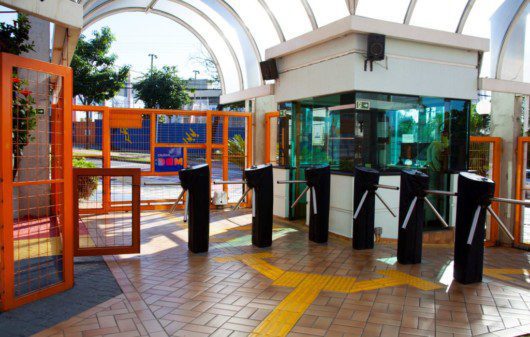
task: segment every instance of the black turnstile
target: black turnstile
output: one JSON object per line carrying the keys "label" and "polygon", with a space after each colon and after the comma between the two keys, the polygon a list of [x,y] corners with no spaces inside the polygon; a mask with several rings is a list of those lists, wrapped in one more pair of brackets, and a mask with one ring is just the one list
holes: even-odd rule
{"label": "black turnstile", "polygon": [[356,167],[354,173],[355,178],[354,183],[354,204],[353,235],[352,244],[353,248],[358,250],[374,248],[374,232],[375,210],[375,191],[379,182],[380,172],[374,169],[365,167]]}
{"label": "black turnstile", "polygon": [[399,224],[398,235],[397,258],[399,263],[404,264],[412,264],[421,263],[422,255],[422,249],[423,229],[425,217],[424,214],[424,200],[429,183],[429,176],[417,170],[405,170],[401,171],[400,188]]}
{"label": "black turnstile", "polygon": [[314,242],[319,243],[324,243],[328,241],[329,221],[330,193],[330,165],[322,165],[320,166],[306,168],[305,173],[306,183],[311,195],[309,222],[309,239]]}
{"label": "black turnstile", "polygon": [[463,284],[482,282],[485,231],[486,211],[494,196],[495,184],[492,180],[472,173],[465,172],[459,174],[458,181],[458,194],[455,229],[454,268],[454,278],[459,282]]}
{"label": "black turnstile", "polygon": [[194,253],[208,252],[209,238],[210,206],[210,172],[208,164],[203,164],[180,170],[179,175],[182,187],[187,193],[188,231],[188,249]]}
{"label": "black turnstile", "polygon": [[253,189],[252,204],[252,244],[258,247],[268,247],[272,245],[273,215],[273,177],[272,164],[255,166],[244,170],[243,179],[246,183],[249,189]]}

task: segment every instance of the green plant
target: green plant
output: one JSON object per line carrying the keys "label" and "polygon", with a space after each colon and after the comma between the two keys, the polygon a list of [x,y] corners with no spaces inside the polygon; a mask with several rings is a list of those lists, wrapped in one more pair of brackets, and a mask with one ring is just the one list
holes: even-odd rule
{"label": "green plant", "polygon": [[228,148],[229,162],[233,163],[237,165],[241,168],[245,167],[245,159],[244,161],[246,145],[245,141],[241,135],[237,134],[234,137],[228,140]]}
{"label": "green plant", "polygon": [[28,17],[23,14],[18,14],[18,18],[12,25],[5,22],[0,22],[0,52],[5,52],[17,55],[34,50],[34,43],[29,41],[29,34],[31,27]]}
{"label": "green plant", "polygon": [[23,80],[14,75],[12,82],[13,90],[12,117],[12,132],[13,144],[12,148],[13,160],[13,180],[16,177],[23,154],[24,148],[32,141],[36,138],[30,132],[35,129],[37,125],[37,110],[35,107],[35,100],[31,94],[32,92],[27,88],[28,84],[28,80]]}
{"label": "green plant", "polygon": [[[77,181],[78,187],[78,191],[79,199],[88,199],[98,187],[98,178],[91,176],[80,176]],[[81,157],[82,158],[73,158],[73,167],[78,168],[96,168],[95,164],[88,161],[86,159]]]}
{"label": "green plant", "polygon": [[[17,74],[19,69],[13,69],[12,88],[13,92],[12,97],[12,129],[13,144],[12,148],[13,160],[13,179],[16,178],[21,159],[23,154],[23,150],[34,138],[30,132],[36,128],[37,122],[35,104],[35,100],[31,94],[32,93],[28,88],[28,81],[19,78]],[[12,25],[4,22],[0,23],[0,51],[17,55],[34,50],[34,43],[29,41],[29,32],[31,28],[28,17],[23,14],[18,14],[18,18]]]}

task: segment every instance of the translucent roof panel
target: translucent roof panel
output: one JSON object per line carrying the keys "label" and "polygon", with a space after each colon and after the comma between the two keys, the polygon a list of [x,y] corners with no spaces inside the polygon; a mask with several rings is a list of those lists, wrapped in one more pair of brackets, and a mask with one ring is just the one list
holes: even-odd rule
{"label": "translucent roof panel", "polygon": [[311,24],[300,0],[265,0],[270,9],[278,21],[283,31],[284,35],[287,40],[312,30]]}
{"label": "translucent roof panel", "polygon": [[464,9],[467,2],[467,0],[417,0],[416,6],[412,15],[410,24],[412,25],[435,29],[439,30],[455,32]]}
{"label": "translucent roof panel", "polygon": [[342,0],[308,0],[316,18],[317,23],[319,27],[340,19],[345,17],[349,15],[349,11],[346,4],[346,1]]}
{"label": "translucent roof panel", "polygon": [[244,23],[249,29],[257,43],[261,54],[263,56],[266,49],[280,43],[280,41],[276,33],[275,29],[266,12],[257,0],[225,0],[237,13],[242,19]]}
{"label": "translucent roof panel", "polygon": [[401,23],[403,22],[410,0],[359,0],[356,11],[356,15],[358,15],[372,18]]}
{"label": "translucent roof panel", "polygon": [[469,15],[463,30],[463,34],[476,36],[486,38],[490,38],[491,34],[491,29],[490,18],[499,7],[505,0],[476,0],[474,5]]}

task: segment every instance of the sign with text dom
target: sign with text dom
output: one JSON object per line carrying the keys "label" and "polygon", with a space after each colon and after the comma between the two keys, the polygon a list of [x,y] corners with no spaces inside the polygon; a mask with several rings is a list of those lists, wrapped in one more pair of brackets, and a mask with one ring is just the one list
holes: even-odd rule
{"label": "sign with text dom", "polygon": [[184,164],[183,159],[183,148],[155,147],[155,172],[177,172],[181,170]]}

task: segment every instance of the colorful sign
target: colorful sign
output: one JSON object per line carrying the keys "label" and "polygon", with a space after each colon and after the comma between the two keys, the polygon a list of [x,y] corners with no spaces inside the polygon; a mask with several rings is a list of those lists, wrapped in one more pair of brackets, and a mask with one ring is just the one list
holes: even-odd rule
{"label": "colorful sign", "polygon": [[181,148],[155,147],[155,172],[177,172],[183,169],[184,162],[183,161],[183,149]]}

